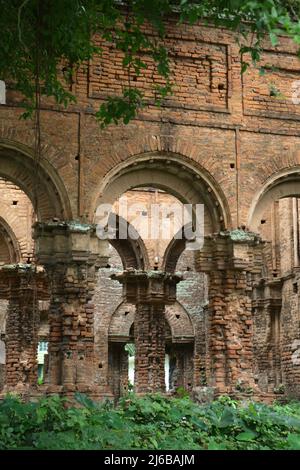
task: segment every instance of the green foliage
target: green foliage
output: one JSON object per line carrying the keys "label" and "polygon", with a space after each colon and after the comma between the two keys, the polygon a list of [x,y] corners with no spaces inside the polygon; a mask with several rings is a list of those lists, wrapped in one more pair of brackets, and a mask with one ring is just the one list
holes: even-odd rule
{"label": "green foliage", "polygon": [[[123,65],[129,76],[132,71],[136,76],[142,75],[147,66],[140,57],[145,52],[151,56],[162,79],[153,84],[155,101],[158,106],[172,91],[172,76],[170,71],[167,46],[164,40],[166,19],[175,14],[179,25],[183,22],[195,23],[199,20],[213,25],[228,28],[236,32],[242,53],[249,53],[252,61],[256,64],[260,57],[262,39],[267,33],[273,45],[277,44],[279,35],[286,34],[300,45],[299,0],[201,0],[127,0],[122,2],[107,0],[10,0],[0,0],[0,78],[12,82],[13,86],[22,93],[26,110],[23,117],[31,116],[33,111],[40,106],[39,95],[51,97],[60,105],[66,107],[77,100],[70,90],[74,77],[74,72],[96,54],[101,54],[101,48],[97,47],[93,41],[94,34],[98,33],[102,39],[109,42],[124,54]],[[96,117],[102,127],[122,120],[125,124],[135,117],[138,110],[144,106],[143,93],[137,87],[132,88],[128,79],[128,86],[123,91],[123,96],[111,96],[101,105]],[[151,25],[154,30],[154,36],[145,34],[145,24]],[[246,70],[250,62],[242,58],[242,73]]]}
{"label": "green foliage", "polygon": [[184,398],[189,397],[189,392],[182,386],[178,387],[177,387],[175,392],[177,397],[180,398]]}
{"label": "green foliage", "polygon": [[133,343],[127,343],[125,346],[125,351],[127,351],[129,356],[131,357],[135,356],[135,344]]}
{"label": "green foliage", "polygon": [[38,403],[21,403],[17,397],[7,396],[0,404],[0,449],[134,449],[191,450],[202,449],[217,450],[300,449],[300,403],[296,402],[285,405],[276,404],[272,406],[251,402],[237,402],[227,397],[222,397],[210,404],[199,406],[186,397],[182,398],[167,398],[156,393],[139,399],[133,393],[121,400],[116,408],[111,402],[96,403],[83,395],[77,394],[77,405],[75,406],[56,396],[41,399]]}

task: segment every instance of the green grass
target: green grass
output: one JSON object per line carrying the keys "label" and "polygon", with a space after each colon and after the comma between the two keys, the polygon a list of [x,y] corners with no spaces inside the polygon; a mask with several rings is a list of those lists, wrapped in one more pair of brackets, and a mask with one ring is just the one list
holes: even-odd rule
{"label": "green grass", "polygon": [[43,398],[37,403],[23,403],[13,396],[9,396],[0,403],[0,449],[106,449],[110,450],[127,449],[195,450],[200,449],[218,450],[295,449],[300,449],[300,401],[283,405],[276,404],[272,406],[251,402],[237,402],[225,396],[207,405],[197,405],[188,398],[167,398],[160,395],[149,395],[143,398],[138,398],[133,395],[121,399],[116,408],[110,403],[95,403],[83,395],[77,394],[77,406],[67,406],[66,400],[57,397]]}

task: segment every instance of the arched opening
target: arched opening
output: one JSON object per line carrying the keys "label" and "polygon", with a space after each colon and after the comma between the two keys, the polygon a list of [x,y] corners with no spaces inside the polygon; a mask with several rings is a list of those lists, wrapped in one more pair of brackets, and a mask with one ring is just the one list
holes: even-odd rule
{"label": "arched opening", "polygon": [[[42,379],[48,332],[48,308],[42,307],[43,300],[47,297],[47,293],[40,294],[35,280],[37,273],[42,271],[40,266],[36,271],[35,260],[35,249],[32,234],[32,226],[37,220],[44,222],[55,219],[72,219],[68,196],[60,179],[48,161],[42,157],[39,162],[35,161],[31,150],[20,144],[1,139],[0,144],[0,265],[1,274],[0,311],[1,356],[0,360],[5,371],[2,375],[2,386],[7,385],[11,391],[16,386],[36,386],[39,372],[40,381]],[[44,350],[41,355],[42,345]]]}
{"label": "arched opening", "polygon": [[[164,364],[165,370],[165,383],[166,391],[174,393],[180,388],[187,390],[191,390],[193,385],[193,352],[195,335],[194,328],[189,313],[178,301],[175,305],[166,307],[165,327],[164,331],[166,343],[165,358]],[[134,328],[135,306],[124,301],[116,309],[111,318],[108,333],[108,360],[109,364],[108,377],[109,385],[115,398],[118,398],[134,388],[135,380],[135,361]]]}
{"label": "arched opening", "polygon": [[38,341],[37,345],[37,349],[38,377],[38,384],[42,385],[45,381],[47,375],[48,369],[48,352],[49,330],[49,322],[48,318],[49,312],[49,301],[45,300],[41,300],[38,302],[39,316]]}
{"label": "arched opening", "polygon": [[[5,372],[6,366],[7,347],[9,348],[9,341],[12,336],[12,328],[10,328],[9,303],[11,301],[10,290],[10,283],[14,283],[14,279],[9,279],[9,275],[7,275],[6,267],[11,266],[12,268],[20,263],[25,264],[33,258],[33,242],[31,234],[31,226],[34,218],[33,209],[30,199],[27,196],[19,187],[7,180],[0,178],[0,275],[1,279],[0,284],[0,339],[1,343],[0,372],[1,377],[0,382],[3,388],[6,382],[6,376]],[[19,327],[17,324],[14,327],[17,332]],[[26,296],[26,292],[20,295]]]}
{"label": "arched opening", "polygon": [[0,139],[0,177],[12,183],[22,190],[28,196],[32,203],[37,200],[37,220],[42,221],[46,221],[55,218],[66,220],[72,220],[72,215],[68,196],[63,184],[56,172],[49,162],[43,158],[37,163],[35,160],[31,150],[20,144]]}
{"label": "arched opening", "polygon": [[21,252],[20,248],[19,243],[13,231],[6,221],[0,215],[0,265],[7,264],[16,263],[20,261],[21,257]]}
{"label": "arched opening", "polygon": [[[165,377],[166,389],[172,393],[182,389],[190,392],[195,384],[206,385],[206,330],[208,295],[208,285],[207,276],[203,273],[197,272],[196,266],[197,256],[193,251],[183,250],[176,263],[176,271],[180,271],[183,275],[183,280],[177,287],[177,301],[174,305],[166,306],[164,335],[166,342],[165,367]],[[106,372],[108,376],[108,382],[114,396],[118,397],[132,388],[129,383],[133,384],[135,350],[131,347],[134,343],[134,328],[135,306],[124,301],[122,297],[122,285],[110,279],[106,272],[106,278],[102,278],[101,286],[103,291],[102,295],[98,292],[96,309],[99,313],[99,322],[98,326],[102,329],[97,333],[96,344],[102,344],[102,348],[106,348],[107,342],[103,343],[103,337],[107,337],[108,345],[108,368]],[[111,270],[115,272],[122,269],[121,260],[115,252],[112,258]],[[105,359],[99,372],[105,374]],[[101,357],[105,357],[102,349]]]}
{"label": "arched opening", "polygon": [[[166,321],[164,331],[166,342],[166,358],[165,365],[166,389],[173,391],[181,387],[191,391],[195,383],[206,385],[206,361],[205,314],[208,285],[206,275],[197,271],[197,250],[187,249],[185,230],[188,226],[174,209],[174,204],[182,210],[185,204],[190,204],[194,215],[196,203],[204,206],[204,237],[224,228],[231,227],[229,212],[222,194],[209,176],[172,155],[169,160],[163,155],[141,156],[132,162],[128,161],[111,172],[102,183],[99,197],[95,198],[94,221],[99,223],[99,213],[98,208],[102,203],[117,214],[116,239],[111,240],[111,259],[108,263],[108,267],[101,270],[102,288],[99,284],[94,299],[96,306],[95,341],[99,359],[98,383],[108,386],[116,398],[128,388],[128,369],[133,377],[132,365],[134,354],[132,354],[132,326],[134,322],[135,306],[125,303],[122,298],[122,286],[109,277],[116,272],[128,268],[174,272],[178,269],[184,273],[184,279],[178,286],[177,303],[173,306],[166,306]],[[138,236],[130,239],[131,232],[126,240],[119,237],[120,222],[128,228],[130,226]],[[178,335],[174,332],[175,324],[181,322],[187,317],[191,328],[188,334],[186,325],[181,325]],[[163,216],[169,229],[167,237],[160,232]],[[157,206],[164,208],[162,217],[155,219]],[[138,259],[143,252],[144,265],[130,259]],[[140,241],[140,249],[132,243],[135,238]],[[180,232],[184,232],[182,237],[177,237]],[[124,204],[128,210],[124,214]],[[118,262],[113,262],[117,254]],[[103,224],[103,212],[100,218]]]}
{"label": "arched opening", "polygon": [[100,204],[112,204],[121,197],[121,195],[134,188],[149,187],[159,189],[168,193],[184,204],[204,204],[209,215],[210,225],[207,229],[213,232],[223,229],[231,229],[231,223],[230,211],[225,197],[221,189],[214,179],[202,168],[197,166],[186,160],[183,156],[170,153],[166,154],[162,153],[153,153],[133,157],[118,165],[103,178],[95,196],[90,215],[91,220],[94,220],[98,208]]}
{"label": "arched opening", "polygon": [[35,216],[32,204],[27,195],[16,185],[10,181],[0,178],[0,197],[1,201],[0,214],[0,233],[2,236],[2,241],[1,245],[3,250],[6,244],[6,256],[4,250],[1,264],[7,264],[21,262],[26,263],[29,257],[32,261],[34,246],[32,235],[32,225],[35,220]]}
{"label": "arched opening", "polygon": [[294,168],[280,172],[269,179],[254,199],[249,216],[249,227],[260,234],[265,243],[263,252],[264,266],[260,281],[254,291],[254,336],[256,379],[261,389],[268,392],[280,390],[284,382],[290,394],[299,393],[299,387],[295,378],[299,365],[293,361],[293,355],[297,349],[296,342],[300,340],[299,321],[299,312],[300,256],[300,168]]}
{"label": "arched opening", "polygon": [[[118,331],[116,338],[108,342],[109,336],[109,328],[112,317],[114,313],[122,303],[123,299],[123,292],[122,287],[118,282],[111,279],[112,274],[120,272],[124,269],[129,268],[136,269],[145,265],[146,258],[140,258],[140,254],[145,251],[140,241],[137,246],[141,248],[138,250],[133,248],[132,244],[135,244],[136,240],[132,241],[128,240],[116,240],[116,243],[109,243],[109,257],[107,266],[99,269],[97,283],[93,300],[95,306],[94,323],[95,347],[95,352],[98,359],[98,365],[96,371],[96,379],[98,383],[105,390],[109,383],[115,392],[116,396],[120,396],[119,392],[122,387],[120,383],[120,376],[124,377],[124,370],[128,371],[127,356],[125,353],[124,346],[130,339],[129,326],[127,332],[125,325],[131,317],[133,305],[120,315],[120,323],[126,331],[121,339]],[[113,375],[111,371],[120,371]],[[127,321],[123,321],[123,313],[124,313],[124,318]],[[131,256],[136,253],[137,257]],[[133,319],[130,320],[132,325]],[[123,369],[123,373],[119,372]]]}
{"label": "arched opening", "polygon": [[292,197],[299,197],[300,167],[299,168],[292,168],[279,172],[267,181],[261,190],[255,195],[249,212],[248,225],[250,229],[256,232],[260,232],[261,223],[265,211],[269,208],[270,204],[283,198]]}
{"label": "arched opening", "polygon": [[250,210],[248,221],[250,229],[260,234],[266,243],[265,255],[266,261],[266,268],[265,275],[274,278],[278,278],[287,274],[299,265],[300,254],[299,247],[299,219],[298,200],[300,197],[300,169],[290,169],[287,171],[282,171],[268,181],[255,197]]}

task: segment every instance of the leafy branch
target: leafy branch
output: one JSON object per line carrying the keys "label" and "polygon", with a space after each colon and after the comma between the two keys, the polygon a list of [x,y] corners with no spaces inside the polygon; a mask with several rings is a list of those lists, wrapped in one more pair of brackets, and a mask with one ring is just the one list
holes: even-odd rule
{"label": "leafy branch", "polygon": [[[101,105],[96,117],[102,127],[121,120],[125,123],[129,122],[145,104],[145,98],[141,89],[131,84],[131,73],[141,77],[149,65],[142,58],[145,53],[152,59],[156,72],[163,78],[163,84],[154,83],[154,100],[157,105],[162,104],[163,100],[172,93],[172,77],[166,40],[166,25],[171,15],[180,29],[182,23],[193,24],[200,21],[208,25],[226,28],[237,33],[241,54],[250,53],[252,62],[256,63],[260,60],[262,40],[268,35],[273,46],[277,45],[279,36],[284,34],[292,38],[300,46],[300,0],[201,0],[128,0],[122,1],[100,0],[10,0],[0,0],[0,78],[21,93],[25,110],[24,117],[30,117],[36,107],[35,98],[35,80],[37,72],[35,65],[36,48],[39,48],[39,69],[40,91],[42,96],[54,99],[57,104],[66,107],[75,102],[76,98],[70,88],[75,71],[102,52],[101,47],[96,45],[94,40],[95,34],[124,54],[122,67],[127,70],[129,81],[121,96],[111,96]],[[242,61],[242,73],[250,66],[248,62]],[[146,31],[150,26],[154,33],[149,35]],[[38,29],[39,45],[35,43]]]}

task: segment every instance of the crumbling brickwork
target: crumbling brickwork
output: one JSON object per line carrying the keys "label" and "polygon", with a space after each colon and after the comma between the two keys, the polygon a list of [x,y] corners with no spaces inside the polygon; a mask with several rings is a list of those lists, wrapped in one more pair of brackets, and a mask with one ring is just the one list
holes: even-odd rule
{"label": "crumbling brickwork", "polygon": [[[28,257],[45,268],[49,298],[49,352],[46,384],[37,389],[41,393],[85,391],[95,397],[120,396],[128,386],[128,358],[123,345],[135,338],[137,353],[137,390],[164,389],[163,356],[169,354],[172,388],[182,386],[189,390],[207,387],[215,393],[251,393],[260,398],[269,398],[280,392],[300,397],[299,258],[299,179],[300,157],[299,106],[292,101],[293,84],[299,77],[297,46],[283,36],[276,47],[264,40],[261,63],[269,67],[263,76],[254,65],[242,76],[239,47],[232,32],[202,25],[178,25],[170,18],[166,31],[175,83],[174,94],[165,100],[160,108],[154,106],[152,85],[158,78],[147,54],[142,58],[150,67],[138,77],[132,76],[132,86],[140,86],[145,92],[146,105],[130,124],[100,129],[93,115],[108,94],[117,95],[127,81],[122,68],[122,53],[104,43],[102,57],[96,57],[77,71],[72,88],[78,100],[65,111],[44,98],[40,115],[42,152],[38,165],[39,185],[36,176],[34,122],[18,120],[23,111],[19,94],[10,87],[7,91],[7,104],[0,104],[0,264],[27,262]],[[117,204],[118,198],[128,191],[132,201],[146,202],[147,210],[153,200],[179,200],[184,203],[205,205],[204,247],[194,252],[185,251],[185,241],[119,240],[112,245],[118,254],[102,242],[101,248],[95,241],[96,210],[100,203]],[[10,303],[8,309],[1,307],[2,317],[7,316],[5,333],[7,368],[6,381],[14,386],[24,374],[16,350],[25,351],[32,340],[30,359],[26,363],[30,383],[36,380],[34,353],[37,339],[29,329],[35,322],[34,309],[24,305],[28,321],[21,330],[19,294],[10,296],[5,283],[1,285],[0,298]],[[130,268],[147,272],[156,269],[171,275],[177,270],[184,274],[171,304],[159,303],[156,317],[149,303],[128,300],[126,292],[110,275]],[[35,219],[39,222],[32,242],[30,231]],[[37,194],[38,213],[33,215],[32,204]],[[150,368],[151,356],[158,367]],[[136,317],[139,327],[132,329]]]}

